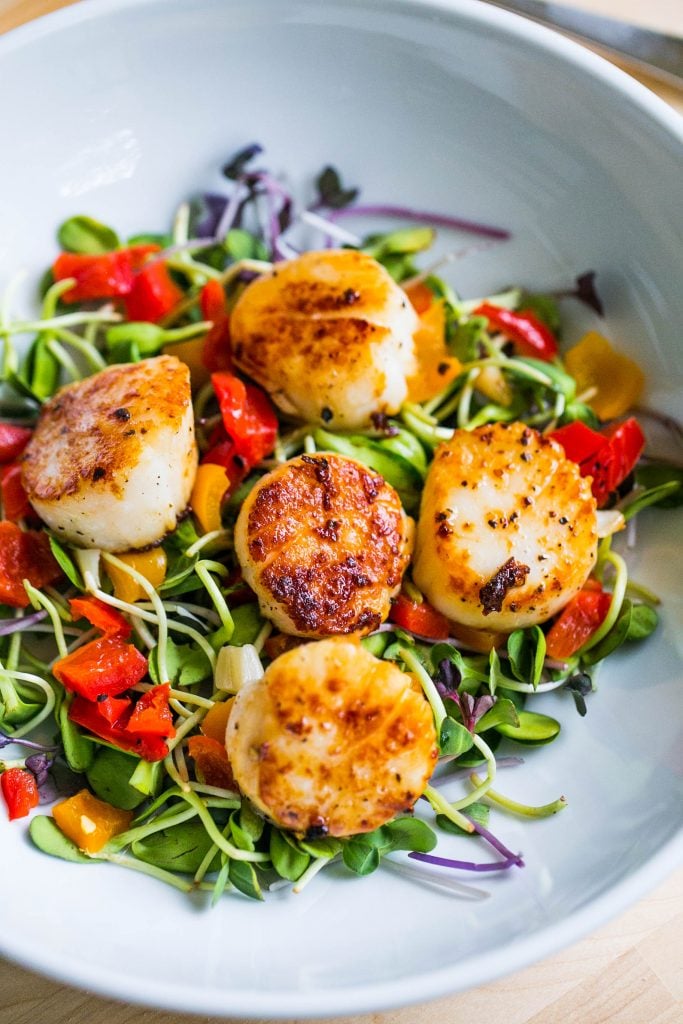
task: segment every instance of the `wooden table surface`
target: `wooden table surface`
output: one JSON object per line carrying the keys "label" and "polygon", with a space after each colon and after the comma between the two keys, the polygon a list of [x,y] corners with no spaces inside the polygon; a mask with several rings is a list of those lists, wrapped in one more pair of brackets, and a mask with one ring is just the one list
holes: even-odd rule
{"label": "wooden table surface", "polygon": [[[455,1024],[459,1022],[494,1024],[683,1024],[683,867],[648,896],[604,928],[565,951],[495,983],[425,1005],[361,1017],[345,1018],[346,1024]],[[209,1024],[214,1018],[169,1014],[112,1002],[37,976],[0,959],[0,1024],[201,1024]],[[683,36],[683,0],[563,0],[567,4]],[[0,0],[0,33],[72,2],[76,0]],[[639,75],[640,80],[683,114],[683,91],[658,84],[655,80]]]}

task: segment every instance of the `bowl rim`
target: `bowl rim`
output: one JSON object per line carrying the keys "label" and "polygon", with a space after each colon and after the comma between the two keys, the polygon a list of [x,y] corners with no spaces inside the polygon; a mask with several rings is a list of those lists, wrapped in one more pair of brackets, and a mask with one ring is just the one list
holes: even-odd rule
{"label": "bowl rim", "polygon": [[[215,987],[201,990],[186,984],[151,983],[126,978],[125,1000],[144,1006],[185,1013],[205,1013],[223,1017],[317,1018],[380,1011],[430,1001],[483,985],[527,967],[580,940],[625,911],[683,865],[683,825],[654,856],[584,906],[508,946],[453,965],[392,980],[326,991],[322,1008],[320,991],[272,990],[231,993],[229,1006],[225,1005],[226,991]],[[643,84],[601,56],[553,30],[521,16],[477,0],[334,0],[335,4],[349,9],[409,11],[419,16],[431,14],[498,29],[592,78],[643,112],[668,134],[683,143],[683,117]],[[76,964],[63,951],[38,955],[28,941],[9,941],[0,933],[0,955],[28,969],[107,998],[121,1000],[120,975],[116,970]],[[91,20],[103,20],[127,8],[153,8],[166,0],[79,0],[67,7],[53,11],[0,35],[0,57],[51,34]],[[295,6],[315,4],[317,0],[296,0]],[[467,965],[467,977],[463,977],[463,964]]]}

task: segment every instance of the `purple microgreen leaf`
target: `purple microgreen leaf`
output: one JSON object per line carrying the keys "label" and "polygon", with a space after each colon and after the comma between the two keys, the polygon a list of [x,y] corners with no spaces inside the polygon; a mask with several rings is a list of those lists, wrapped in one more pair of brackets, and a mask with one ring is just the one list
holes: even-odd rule
{"label": "purple microgreen leaf", "polygon": [[355,201],[359,193],[359,188],[343,188],[338,171],[333,167],[328,165],[322,171],[315,182],[318,193],[318,201],[316,205],[338,210]]}
{"label": "purple microgreen leaf", "polygon": [[245,173],[247,165],[258,155],[263,152],[263,148],[259,143],[254,143],[242,149],[227,163],[223,166],[222,171],[223,175],[229,179],[235,181],[241,178]]}

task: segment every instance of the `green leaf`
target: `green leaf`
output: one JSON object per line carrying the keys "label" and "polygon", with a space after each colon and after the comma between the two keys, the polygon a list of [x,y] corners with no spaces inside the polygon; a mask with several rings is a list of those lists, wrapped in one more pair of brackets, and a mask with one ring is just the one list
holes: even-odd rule
{"label": "green leaf", "polygon": [[166,332],[156,324],[145,322],[126,322],[107,329],[105,337],[107,349],[110,353],[119,351],[126,346],[136,346],[140,358],[147,358],[158,354],[165,343],[166,337]]}
{"label": "green leaf", "polygon": [[365,239],[362,247],[363,251],[380,261],[389,256],[412,254],[429,249],[433,243],[436,233],[432,227],[416,227],[414,228],[407,228],[384,234],[373,234]]}
{"label": "green leaf", "polygon": [[96,863],[93,859],[82,853],[76,845],[61,832],[53,818],[45,815],[33,816],[29,826],[29,835],[35,846],[46,854],[68,861],[80,863]]}
{"label": "green leaf", "polygon": [[243,798],[240,811],[240,826],[250,837],[255,844],[262,836],[265,826],[265,822],[262,816],[258,814],[248,800]]}
{"label": "green leaf", "polygon": [[447,717],[442,721],[439,743],[440,755],[460,756],[472,747],[473,741],[471,734],[465,726],[451,717]]}
{"label": "green leaf", "polygon": [[383,826],[381,831],[390,843],[390,850],[401,850],[416,851],[426,853],[431,851],[436,845],[437,839],[432,829],[423,820],[410,816],[404,816],[395,819]]}
{"label": "green leaf", "polygon": [[[212,845],[212,841],[201,822],[193,819],[165,829],[161,829],[142,839],[134,841],[131,847],[132,852],[139,860],[166,870],[192,874],[198,869]],[[218,871],[221,863],[220,853],[217,851],[209,867],[209,871]]]}
{"label": "green leaf", "polygon": [[[478,824],[487,828],[490,814],[490,810],[488,806],[478,801],[468,805],[465,810],[466,816],[470,818]],[[437,814],[436,819],[437,826],[443,831],[458,835],[467,836],[476,836],[477,833],[472,833],[464,830],[449,818],[441,814]]]}
{"label": "green leaf", "polygon": [[237,261],[245,259],[254,259],[266,261],[270,258],[267,248],[258,237],[245,230],[234,228],[228,231],[224,243],[225,249],[232,260]]}
{"label": "green leaf", "polygon": [[636,641],[648,637],[656,628],[659,621],[659,617],[655,609],[646,604],[638,604],[632,606],[632,612],[626,637],[626,641]]}
{"label": "green leaf", "polygon": [[56,538],[52,535],[48,535],[51,550],[54,557],[65,575],[74,586],[81,591],[85,590],[84,584],[80,573],[77,567],[69,555]]}
{"label": "green leaf", "polygon": [[234,629],[229,641],[231,646],[243,646],[254,642],[263,627],[265,621],[261,615],[257,603],[247,603],[230,610],[233,621]]}
{"label": "green leaf", "polygon": [[586,665],[593,665],[602,660],[622,645],[626,640],[630,630],[633,607],[629,599],[624,599],[617,621],[602,640],[587,651],[580,653],[581,662]]}
{"label": "green leaf", "polygon": [[242,827],[240,820],[240,810],[236,809],[230,816],[229,820],[230,830],[234,844],[240,849],[253,852],[255,845],[252,837],[247,830]]}
{"label": "green leaf", "polygon": [[358,875],[364,876],[372,873],[379,867],[381,859],[380,851],[368,837],[361,838],[351,838],[343,845],[342,856],[345,866]]}
{"label": "green leaf", "polygon": [[339,853],[342,849],[343,845],[341,841],[333,837],[328,837],[320,839],[303,839],[299,841],[300,848],[315,858],[325,857],[331,859]]}
{"label": "green leaf", "polygon": [[168,672],[168,678],[162,680],[159,675],[158,658],[159,651],[157,645],[150,651],[148,659],[148,667],[150,676],[155,683],[169,682],[173,685],[188,686],[196,685],[212,675],[212,668],[204,652],[198,647],[191,644],[179,645],[169,638],[166,645],[166,660]]}
{"label": "green leaf", "polygon": [[70,768],[77,773],[85,773],[89,769],[93,762],[95,754],[95,745],[83,737],[79,729],[68,717],[68,710],[72,699],[72,695],[67,695],[61,703],[56,716],[60,731],[65,758]]}
{"label": "green leaf", "polygon": [[269,851],[274,870],[283,878],[293,882],[299,879],[310,863],[310,855],[304,851],[291,839],[277,829],[272,828],[270,838]]}
{"label": "green leaf", "polygon": [[628,521],[645,508],[652,506],[663,508],[671,508],[680,507],[683,502],[683,486],[681,480],[670,480],[643,492],[638,493],[632,501],[622,506],[622,510],[625,521]]}
{"label": "green leaf", "polygon": [[521,682],[528,683],[536,687],[540,681],[543,669],[546,650],[546,642],[544,633],[539,626],[533,626],[528,628],[515,630],[508,636],[507,649],[513,674]]}
{"label": "green leaf", "polygon": [[502,723],[496,726],[496,730],[505,737],[527,745],[542,745],[551,742],[558,736],[561,730],[560,723],[552,717],[533,712],[523,710],[518,713],[518,726]]}
{"label": "green leaf", "polygon": [[263,900],[263,896],[254,867],[248,862],[229,859],[228,877],[232,885],[239,891],[251,898],[259,900]]}
{"label": "green leaf", "polygon": [[501,697],[499,693],[493,706],[476,724],[475,730],[478,734],[502,724],[517,727],[519,723],[518,713],[514,703],[510,699]]}
{"label": "green leaf", "polygon": [[683,503],[683,468],[661,463],[647,463],[636,467],[635,481],[648,492],[660,491],[656,501],[657,506],[663,508],[671,508],[680,507]]}
{"label": "green leaf", "polygon": [[58,229],[57,235],[59,243],[62,249],[73,253],[90,254],[100,254],[117,249],[120,245],[119,237],[114,230],[90,217],[82,215],[77,215],[63,222]]}
{"label": "green leaf", "polygon": [[86,773],[89,785],[97,796],[113,806],[126,810],[134,809],[145,799],[145,795],[130,785],[130,779],[138,764],[139,758],[111,748],[102,747],[96,753],[92,764]]}

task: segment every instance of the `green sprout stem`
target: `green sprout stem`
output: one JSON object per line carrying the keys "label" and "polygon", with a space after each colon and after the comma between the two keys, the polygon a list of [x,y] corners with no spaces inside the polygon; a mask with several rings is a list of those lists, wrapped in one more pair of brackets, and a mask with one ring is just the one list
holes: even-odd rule
{"label": "green sprout stem", "polygon": [[[485,795],[488,800],[512,812],[525,817],[540,818],[548,817],[560,811],[567,806],[566,798],[562,796],[550,803],[538,806],[527,805],[510,799],[489,788]],[[483,781],[474,771],[470,776],[470,780],[477,787],[481,785]]]}

